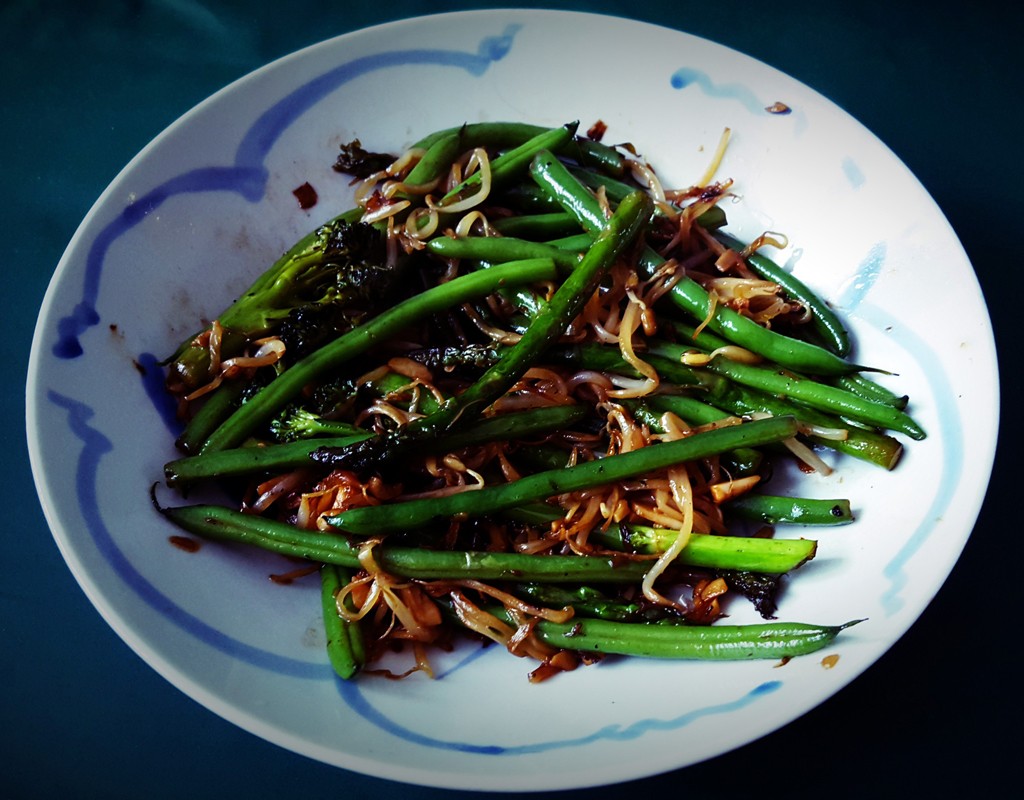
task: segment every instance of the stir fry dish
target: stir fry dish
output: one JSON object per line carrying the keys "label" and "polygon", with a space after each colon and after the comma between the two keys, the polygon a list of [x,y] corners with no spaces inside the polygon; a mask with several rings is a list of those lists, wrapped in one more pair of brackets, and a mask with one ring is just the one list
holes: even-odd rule
{"label": "stir fry dish", "polygon": [[[581,133],[577,122],[554,128],[503,122],[466,124],[432,133],[399,155],[369,152],[357,141],[344,146],[336,166],[354,184],[354,206],[310,232],[267,269],[237,300],[167,357],[167,388],[178,400],[184,427],[164,477],[183,503],[156,506],[177,528],[198,538],[275,551],[320,585],[328,658],[338,676],[432,674],[432,656],[469,637],[527,659],[533,682],[607,658],[786,659],[820,650],[856,621],[789,622],[779,619],[779,588],[818,551],[805,526],[845,525],[854,519],[850,499],[794,496],[771,486],[780,473],[830,473],[840,455],[887,471],[896,468],[905,442],[926,436],[901,397],[872,375],[883,369],[853,362],[850,337],[831,307],[765,253],[785,241],[770,231],[746,243],[730,235],[721,200],[733,196],[731,180],[715,180],[730,133],[725,130],[705,174],[684,189],[670,189],[632,143],[606,145],[601,122]],[[224,502],[188,502],[190,490],[213,486]],[[755,623],[733,624],[728,618],[737,605],[753,604]]]}

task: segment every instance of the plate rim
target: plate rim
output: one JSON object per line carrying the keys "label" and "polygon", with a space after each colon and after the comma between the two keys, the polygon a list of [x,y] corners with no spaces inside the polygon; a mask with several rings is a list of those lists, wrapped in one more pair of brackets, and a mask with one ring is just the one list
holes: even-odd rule
{"label": "plate rim", "polygon": [[[33,478],[48,525],[65,562],[90,601],[120,638],[151,668],[205,707],[246,730],[286,748],[341,767],[362,772],[362,768],[315,755],[282,741],[279,730],[277,738],[254,730],[253,725],[262,726],[258,717],[244,723],[238,719],[245,716],[238,707],[230,707],[227,714],[216,694],[204,699],[206,689],[176,672],[170,675],[147,656],[146,646],[138,633],[127,626],[85,574],[66,536],[58,536],[59,520],[50,492],[44,492],[43,480],[46,470],[36,437],[39,433],[35,399],[39,397],[40,361],[46,342],[41,330],[45,314],[66,271],[71,269],[70,255],[86,235],[87,224],[105,206],[122,179],[153,151],[167,135],[200,110],[216,105],[220,98],[257,74],[285,67],[290,60],[304,58],[310,51],[335,46],[347,39],[375,31],[449,17],[501,17],[511,13],[533,15],[584,16],[644,27],[658,28],[672,34],[701,41],[751,60],[801,86],[834,108],[872,137],[918,186],[922,195],[931,202],[939,220],[947,226],[949,235],[961,248],[960,259],[970,267],[970,261],[951,224],[925,188],[894,152],[871,131],[828,97],[807,84],[733,47],[684,31],[619,15],[569,10],[503,8],[442,12],[379,23],[327,38],[276,58],[230,82],[195,105],[164,128],[123,167],[100,194],[79,225],[60,259],[46,290],[32,338],[26,384],[26,427]],[[737,742],[722,752],[738,748],[790,722],[828,699],[861,674],[862,670],[842,682],[827,696],[756,736]],[[396,774],[383,777],[396,781],[448,788],[495,790],[496,786],[425,783],[418,769],[405,776]],[[992,397],[996,430],[1000,405],[998,367],[991,321],[986,310],[992,363],[996,368]],[[935,585],[935,593],[942,586],[971,535],[968,529],[950,560],[950,568]],[[919,617],[918,611],[899,634],[872,660],[872,664],[888,650]],[[547,783],[534,789],[518,786],[509,788],[530,790],[584,787],[577,783],[561,786]],[[616,780],[626,780],[656,774],[641,769]],[[985,470],[986,475],[991,473],[996,448],[993,443]],[[976,521],[984,498],[984,490],[970,516]],[[604,781],[590,785],[607,785]]]}

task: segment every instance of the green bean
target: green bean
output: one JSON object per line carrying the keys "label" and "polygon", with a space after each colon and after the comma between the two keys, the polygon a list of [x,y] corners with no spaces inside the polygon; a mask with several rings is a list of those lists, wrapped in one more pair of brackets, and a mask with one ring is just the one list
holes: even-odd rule
{"label": "green bean", "polygon": [[540,471],[566,468],[570,466],[571,452],[565,449],[554,445],[539,444],[526,448],[522,448],[516,451],[515,456],[517,462],[525,462],[532,470]]}
{"label": "green bean", "polygon": [[[759,413],[767,413],[779,416],[791,415],[804,423],[822,428],[845,429],[846,437],[839,439],[812,433],[805,434],[808,441],[890,470],[898,463],[903,451],[902,444],[895,438],[858,423],[854,424],[840,416],[794,402],[784,397],[737,383],[726,382],[707,394],[708,403],[730,414],[741,416]],[[683,345],[655,341],[650,343],[650,354],[644,356],[654,363],[661,364],[660,357],[675,363],[689,348]]]}
{"label": "green bean", "polygon": [[[502,515],[511,520],[536,527],[548,527],[550,523],[565,518],[565,513],[563,509],[545,502],[539,501],[529,503],[505,510]],[[545,464],[545,469],[554,469],[565,468],[567,464],[563,463],[555,466]],[[526,452],[531,453],[539,448],[529,447]]]}
{"label": "green bean", "polygon": [[[425,580],[464,579],[551,583],[640,583],[653,562],[646,560],[629,560],[620,556],[531,554],[444,550],[384,544],[375,546],[375,560],[382,569],[396,577]],[[360,545],[344,535],[300,529],[290,524],[212,504],[196,504],[159,509],[175,526],[206,539],[239,543],[287,556],[353,569],[360,568]],[[753,571],[776,575],[794,570],[815,556],[816,544],[810,540],[763,539],[751,537],[731,537],[694,534],[675,560],[677,564],[706,568]],[[630,546],[642,541],[663,543],[664,535],[642,526],[630,526]]]}
{"label": "green bean", "polygon": [[[690,277],[682,276],[668,293],[672,301],[698,321],[707,321],[707,327],[733,343],[746,348],[788,368],[813,374],[836,375],[862,371],[863,367],[850,363],[822,347],[786,336],[763,326],[723,305],[713,303],[706,290]],[[535,160],[531,166],[531,177],[543,188],[549,191],[565,210],[576,216],[584,230],[591,231],[602,222],[604,213],[594,194],[571,174],[565,165],[553,157]],[[638,266],[642,277],[650,277],[665,260],[649,247],[644,250]]]}
{"label": "green bean", "polygon": [[[767,413],[777,416],[791,416],[807,425],[846,430],[845,438],[836,438],[811,432],[805,434],[808,441],[889,470],[895,467],[903,452],[903,445],[894,437],[846,420],[841,417],[786,398],[733,382],[705,369],[686,366],[667,356],[676,348],[681,353],[686,347],[663,343],[653,345],[654,352],[643,353],[644,360],[654,368],[662,379],[676,387],[699,391],[705,403],[714,406],[729,415],[742,416]],[[640,374],[623,359],[617,348],[595,343],[555,349],[550,356],[559,363],[574,363],[581,367],[637,378]],[[694,402],[682,394],[677,402],[672,393],[645,397],[647,403],[670,411],[669,405]]]}
{"label": "green bean", "polygon": [[579,167],[566,166],[568,173],[574,176],[582,184],[595,193],[602,190],[610,201],[618,202],[630,192],[642,187],[634,182],[628,182],[587,169]]}
{"label": "green bean", "polygon": [[569,168],[553,154],[549,152],[537,156],[531,163],[529,173],[535,182],[552,196],[564,210],[577,219],[584,230],[591,233],[600,230],[605,224],[606,214],[599,201],[592,191],[570,172]]}
{"label": "green bean", "polygon": [[906,409],[910,398],[906,395],[899,395],[864,375],[859,373],[839,376],[834,379],[833,383],[837,386],[866,398],[891,405],[902,410]]}
{"label": "green bean", "polygon": [[[839,633],[860,621],[852,621],[839,625],[817,625],[795,622],[773,622],[743,625],[722,625],[706,626],[679,624],[622,622],[608,620],[578,618],[562,624],[540,619],[531,631],[545,643],[561,649],[652,658],[726,660],[783,659],[815,652],[829,645]],[[507,622],[513,622],[510,613],[504,608],[487,608],[489,612]]]}
{"label": "green bean", "polygon": [[550,213],[563,212],[558,203],[539,187],[534,184],[521,182],[505,187],[500,187],[498,191],[493,192],[488,199],[488,204],[495,207],[504,208],[521,213]]}
{"label": "green bean", "polygon": [[[376,563],[386,572],[397,577],[426,580],[463,579],[566,583],[639,583],[650,567],[649,562],[624,560],[620,557],[562,555],[539,555],[474,551],[435,550],[422,547],[403,547],[381,544],[374,551]],[[217,505],[197,504],[162,508],[160,512],[175,525],[195,535],[210,540],[227,541],[256,547],[292,558],[298,558],[356,569],[360,568],[360,545],[340,534],[304,530],[286,523]]]}
{"label": "green bean", "polygon": [[351,577],[347,572],[335,565],[323,564],[320,569],[321,583],[321,601],[326,639],[326,648],[331,666],[339,677],[348,680],[354,677],[365,663],[365,651],[360,630],[357,622],[344,620],[339,613],[337,596],[340,590],[350,581]]}
{"label": "green bean", "polygon": [[[712,302],[710,295],[701,285],[691,278],[685,276],[674,284],[669,294],[674,303],[698,321],[706,321],[709,329],[733,343],[745,348],[787,368],[812,374],[839,375],[862,371],[866,367],[851,363],[820,346],[787,336],[764,326],[724,305]],[[642,276],[650,277],[665,260],[649,249],[644,254],[638,267]]]}
{"label": "green bean", "polygon": [[840,417],[803,405],[799,405],[785,398],[738,384],[731,384],[708,398],[710,402],[728,412],[740,416],[758,413],[794,416],[803,423],[824,428],[841,429],[847,431],[844,439],[810,433],[805,434],[807,440],[816,445],[822,446],[889,470],[894,469],[903,452],[903,447],[899,440],[892,436],[869,428],[860,427],[860,423],[852,424]]}
{"label": "green bean", "polygon": [[351,509],[325,519],[331,528],[358,534],[376,534],[398,530],[410,530],[424,525],[435,519],[493,513],[565,493],[624,480],[690,460],[708,457],[740,447],[754,447],[794,436],[798,426],[792,418],[769,418],[701,433],[682,439],[575,465],[572,469],[551,470],[532,474],[510,482],[445,496],[387,503],[377,506]]}
{"label": "green bean", "polygon": [[[817,542],[806,539],[769,539],[760,537],[726,536],[702,534],[691,534],[678,558],[679,562],[692,566],[718,570],[753,572],[780,575],[794,570],[813,558],[817,549]],[[678,535],[677,530],[632,524],[624,524],[614,528],[593,527],[588,536],[588,541],[613,549],[652,555],[664,553],[673,543]],[[553,521],[565,517],[560,510],[545,503],[533,503],[509,510],[506,516],[541,527],[546,527]],[[848,516],[849,502],[843,500],[831,502],[844,506]],[[831,519],[831,525],[848,520]],[[819,507],[813,509],[817,516],[824,510]]]}
{"label": "green bean", "polygon": [[[519,147],[530,140],[554,129],[544,126],[514,122],[484,122],[467,124],[437,131],[417,141],[411,147],[427,151],[407,177],[407,182],[412,184],[429,182],[440,175],[442,170],[447,168],[456,157],[467,150],[478,147],[494,148],[499,150]],[[612,148],[593,141],[573,136],[554,147],[558,152],[586,163],[608,169],[612,173],[622,173],[622,157]],[[416,180],[409,180],[423,163],[428,162]],[[579,124],[574,122],[564,127],[575,132]]]}
{"label": "green bean", "polygon": [[347,464],[357,469],[394,458],[403,450],[418,442],[447,430],[457,421],[464,424],[511,387],[565,331],[597,288],[601,279],[617,257],[636,237],[649,218],[652,201],[638,191],[621,204],[578,265],[565,279],[548,302],[531,320],[528,328],[517,343],[506,350],[499,361],[485,372],[482,377],[460,394],[448,400],[438,412],[409,422],[395,433],[358,443],[346,449],[322,449],[313,457],[325,464]]}
{"label": "green bean", "polygon": [[[870,429],[853,425],[834,412],[830,414],[804,403],[731,381],[724,376],[703,368],[688,367],[669,357],[648,352],[641,356],[663,379],[676,387],[697,390],[707,403],[735,416],[765,413],[781,416],[791,416],[806,424],[847,431],[844,439],[808,433],[806,438],[814,444],[829,448],[890,470],[897,465],[904,447],[895,437]],[[574,363],[581,367],[637,378],[640,374],[623,359],[617,348],[598,344],[586,344],[554,349],[550,358],[558,363]],[[671,352],[671,346],[664,344],[655,347],[658,352]],[[663,404],[670,401],[660,399],[655,402]]]}
{"label": "green bean", "polygon": [[740,518],[773,524],[830,525],[847,524],[854,521],[849,500],[842,498],[831,499],[790,497],[748,493],[722,504],[723,510]]}
{"label": "green bean", "polygon": [[[569,166],[567,170],[585,186],[596,193],[602,189],[607,198],[613,205],[622,199],[628,193],[638,188],[639,184],[634,182],[628,183],[622,180],[587,169]],[[700,213],[696,220],[697,224],[708,230],[716,230],[727,224],[726,214],[717,204]]]}
{"label": "green bean", "polygon": [[[551,149],[557,149],[572,140],[578,123],[571,123],[558,128],[543,130],[535,136],[514,148],[503,153],[490,162],[491,182],[492,187],[500,187],[515,180],[521,176],[537,153]],[[439,202],[440,209],[444,211],[444,206],[455,201],[480,184],[482,179],[480,172],[474,172],[445,194]]]}
{"label": "green bean", "polygon": [[243,380],[227,380],[211,393],[188,422],[176,441],[177,448],[185,453],[195,453],[218,426],[231,415],[240,404],[247,385]]}
{"label": "green bean", "polygon": [[[249,446],[197,454],[174,460],[166,464],[164,470],[168,486],[184,486],[206,479],[230,477],[263,472],[284,471],[317,466],[311,459],[312,452],[324,447],[345,447],[373,437],[373,433],[368,432],[344,437],[325,437],[285,443]],[[582,406],[564,405],[509,412],[486,418],[468,429],[440,436],[424,443],[426,452],[450,452],[466,446],[513,439],[566,428],[583,418],[586,412]]]}
{"label": "green bean", "polygon": [[655,413],[662,414],[666,412],[672,413],[686,422],[697,426],[714,424],[733,415],[715,406],[711,405],[691,396],[680,394],[654,394],[642,398],[639,404],[647,407]]}
{"label": "green bean", "polygon": [[[451,141],[458,143],[453,146],[455,157],[472,148],[481,147],[503,150],[517,147],[537,136],[549,132],[553,128],[537,125],[502,122],[487,122],[483,123],[470,123],[436,131],[414,143],[411,148],[425,150],[424,160],[431,151],[440,152]],[[454,158],[454,156],[441,165],[441,169],[446,169]]]}
{"label": "green bean", "polygon": [[[438,236],[428,241],[425,247],[428,251],[442,258],[465,259],[493,264],[528,258],[551,258],[561,270],[570,271],[578,265],[582,256],[547,244],[510,236],[492,237],[464,237]],[[593,241],[588,236],[587,248]]]}
{"label": "green bean", "polygon": [[578,405],[563,405],[506,412],[483,418],[467,428],[451,431],[437,438],[436,444],[426,441],[423,446],[429,450],[448,451],[491,441],[505,441],[532,436],[557,430],[566,430],[586,416],[586,408]]}
{"label": "green bean", "polygon": [[[659,335],[672,334],[681,348],[666,354],[673,358],[678,358],[685,350],[695,349],[707,354],[734,344],[705,328],[699,329],[695,326],[686,323],[666,316],[659,315],[658,323]],[[658,352],[655,348],[652,352]]]}
{"label": "green bean", "polygon": [[206,452],[237,446],[302,392],[305,386],[326,376],[354,357],[366,351],[378,342],[400,331],[413,322],[471,299],[489,294],[500,287],[553,279],[556,275],[554,263],[549,260],[538,259],[504,264],[490,269],[463,275],[402,302],[346,333],[294,364],[240,407],[212,433],[200,450]]}
{"label": "green bean", "polygon": [[924,439],[926,435],[923,429],[906,413],[889,405],[868,400],[843,389],[769,368],[739,363],[716,355],[705,368],[738,383],[784,397],[789,397],[813,408],[846,416],[874,426],[902,433],[916,440]]}
{"label": "green bean", "polygon": [[578,221],[570,214],[561,211],[548,213],[528,214],[499,218],[492,220],[491,225],[496,231],[504,236],[518,237],[530,240],[539,240],[550,239],[567,235],[579,231]]}
{"label": "green bean", "polygon": [[550,240],[545,243],[551,246],[563,250],[582,252],[588,248],[591,240],[591,234],[585,232]]}
{"label": "green bean", "polygon": [[[665,433],[662,417],[668,411],[687,423],[695,425],[710,425],[733,416],[720,409],[687,395],[675,394],[650,395],[640,400],[627,400],[623,402],[638,421],[657,433]],[[722,464],[732,477],[754,474],[763,462],[762,452],[755,448],[738,448],[722,455]]]}
{"label": "green bean", "polygon": [[[469,123],[456,128],[449,128],[434,132],[416,142],[413,146],[429,150],[439,139],[457,134],[461,140],[463,150],[478,146],[501,148],[515,147],[549,129],[542,126],[524,122],[493,122]],[[593,140],[576,136],[559,146],[557,150],[560,154],[602,171],[610,175],[622,175],[624,170],[624,160],[621,154],[614,148]]]}
{"label": "green bean", "polygon": [[451,133],[439,138],[430,145],[420,159],[403,179],[403,183],[409,186],[427,186],[442,178],[450,168],[452,163],[461,155],[465,148],[462,139],[458,133]]}
{"label": "green bean", "polygon": [[[839,356],[848,356],[851,348],[849,337],[844,325],[829,305],[799,279],[770,259],[756,252],[750,252],[745,259],[752,271],[762,278],[778,284],[790,298],[800,302],[811,314],[811,323],[828,349]],[[726,246],[741,253],[747,246],[735,238],[720,231],[715,236]]]}
{"label": "green bean", "polygon": [[[607,372],[635,378],[640,374],[623,358],[618,347],[595,343],[587,342],[582,344],[560,347],[552,350],[548,357],[555,363],[572,364],[585,369]],[[704,396],[711,397],[727,389],[729,381],[704,369],[694,368],[664,357],[645,353],[641,357],[658,373],[662,380],[676,387],[686,387],[700,390]]]}
{"label": "green bean", "polygon": [[[683,551],[687,554],[681,562],[691,566],[717,570],[747,571],[768,574],[783,574],[794,570],[815,557],[818,543],[809,539],[775,539],[726,535],[690,534]],[[589,540],[612,548],[646,554],[661,554],[668,550],[679,534],[677,530],[639,525],[623,525],[619,530],[594,528],[589,535]]]}
{"label": "green bean", "polygon": [[[720,572],[740,572],[764,575],[781,575],[792,572],[812,559],[817,552],[817,542],[811,539],[766,539],[762,537],[728,536],[716,536],[708,534],[691,534],[677,558],[679,563]],[[612,549],[649,555],[659,555],[667,551],[679,535],[679,531],[636,524],[622,524],[615,528],[594,527],[588,536],[588,542]],[[546,503],[533,503],[509,510],[509,517],[545,528],[553,521],[562,518],[564,514]],[[815,516],[828,512],[820,508],[813,508]],[[836,524],[849,519],[832,519],[825,523]],[[849,503],[844,500],[832,502],[844,505],[849,512]],[[799,505],[801,501],[797,498],[792,505]]]}
{"label": "green bean", "polygon": [[[514,149],[493,158],[491,166],[492,193],[513,182],[536,150],[543,147],[561,147],[573,141],[577,122],[555,129],[531,126],[487,123],[467,126],[442,132],[426,141],[426,151],[402,182],[409,186],[430,185],[444,176],[458,157],[468,150],[480,146],[510,146]],[[440,203],[457,200],[462,193],[480,184],[481,176],[476,172],[445,195]],[[407,192],[400,192],[396,197],[415,199]]]}
{"label": "green bean", "polygon": [[317,438],[284,443],[251,445],[221,450],[207,451],[168,462],[164,468],[165,482],[172,487],[184,487],[203,480],[225,478],[264,472],[292,470],[316,465],[310,460],[310,453],[321,446],[345,446],[375,435],[369,432],[350,436]]}
{"label": "green bean", "polygon": [[456,135],[462,137],[467,146],[487,146],[499,148],[515,146],[547,129],[540,126],[516,122],[497,121],[493,122],[464,123],[458,126],[436,130],[422,137],[411,146],[415,149],[429,149],[440,139]]}

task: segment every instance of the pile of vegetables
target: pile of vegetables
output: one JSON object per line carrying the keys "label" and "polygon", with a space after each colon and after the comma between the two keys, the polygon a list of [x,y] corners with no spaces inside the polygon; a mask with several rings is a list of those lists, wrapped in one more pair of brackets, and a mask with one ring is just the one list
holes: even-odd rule
{"label": "pile of vegetables", "polygon": [[[320,576],[329,658],[341,678],[380,671],[381,657],[403,643],[413,655],[410,671],[431,671],[429,651],[469,634],[538,662],[529,677],[536,681],[612,654],[672,658],[783,659],[819,650],[850,625],[778,621],[776,597],[782,580],[816,555],[813,539],[775,534],[788,525],[838,525],[853,520],[850,500],[791,497],[768,491],[774,471],[786,460],[806,471],[831,471],[823,452],[841,453],[890,471],[899,462],[903,438],[925,438],[906,403],[851,360],[850,337],[830,307],[761,251],[780,243],[770,233],[746,244],[729,235],[721,204],[732,184],[713,181],[727,134],[706,175],[685,190],[669,190],[631,144],[604,145],[600,123],[581,135],[575,122],[554,129],[518,123],[477,123],[434,132],[400,155],[369,153],[357,143],[345,147],[336,168],[354,174],[355,205],[297,242],[227,309],[168,358],[168,389],[178,398],[184,423],[179,456],[165,466],[166,483],[184,495],[196,485],[219,485],[233,503],[157,506],[167,519],[196,536],[268,549],[305,564]],[[745,625],[721,621],[742,597],[754,603],[764,621]]]}

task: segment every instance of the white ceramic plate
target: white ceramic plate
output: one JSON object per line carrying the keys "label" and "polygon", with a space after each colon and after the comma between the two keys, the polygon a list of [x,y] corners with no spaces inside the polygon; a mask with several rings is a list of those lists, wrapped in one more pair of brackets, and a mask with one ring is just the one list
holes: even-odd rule
{"label": "white ceramic plate", "polygon": [[[161,675],[216,713],[279,745],[342,767],[407,782],[466,789],[522,790],[582,787],[650,775],[707,759],[767,734],[821,703],[877,660],[912,624],[949,574],[975,521],[991,469],[998,412],[997,372],[990,323],[971,267],[940,211],[907,169],[872,135],[835,105],[787,76],[734,51],[684,33],[615,18],[573,13],[507,10],[440,15],[380,26],[333,39],[270,64],[219,92],[171,126],[129,164],[91,209],[57,268],[39,316],[29,369],[27,430],[38,491],[58,546],[84,591],[113,628]],[[736,201],[725,204],[735,233],[746,239],[767,229],[784,232],[791,245],[778,258],[834,303],[852,327],[859,360],[893,369],[892,386],[912,396],[911,412],[928,431],[892,474],[833,458],[835,474],[802,481],[807,493],[851,497],[858,520],[853,526],[809,533],[821,541],[818,558],[800,571],[781,600],[780,617],[828,624],[867,617],[822,654],[790,661],[723,664],[609,660],[537,686],[526,682],[529,665],[494,647],[476,659],[461,650],[439,661],[439,679],[336,681],[324,656],[315,581],[280,587],[267,577],[286,568],[276,557],[210,545],[190,554],[168,544],[172,531],[150,506],[148,491],[175,452],[155,360],[168,354],[201,318],[211,318],[296,238],[351,203],[348,180],[330,170],[341,143],[357,137],[370,149],[396,151],[429,131],[478,120],[521,120],[544,124],[607,122],[607,141],[633,141],[672,186],[689,186],[703,174],[724,127],[734,133],[719,176],[735,179]],[[316,207],[302,212],[291,191],[308,180],[320,195]],[[592,54],[627,51],[611,70],[595,67]],[[777,101],[791,108],[787,115],[766,112]]]}

